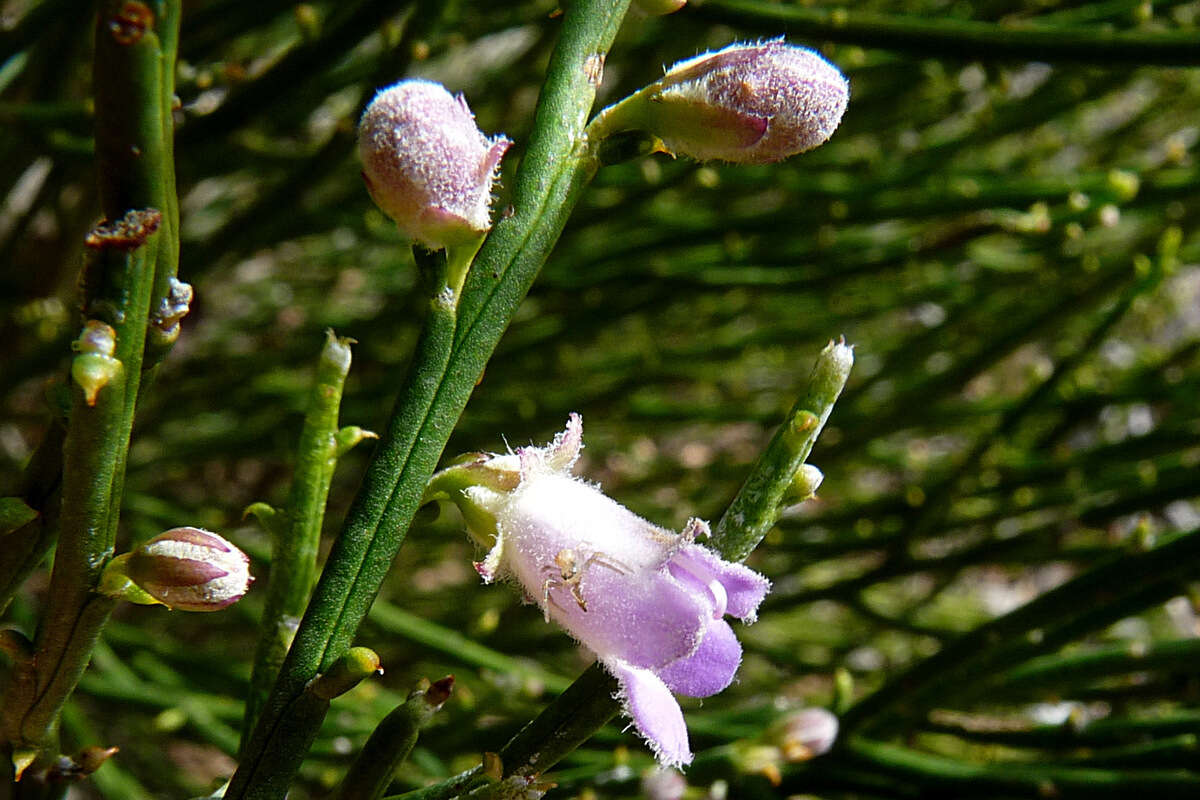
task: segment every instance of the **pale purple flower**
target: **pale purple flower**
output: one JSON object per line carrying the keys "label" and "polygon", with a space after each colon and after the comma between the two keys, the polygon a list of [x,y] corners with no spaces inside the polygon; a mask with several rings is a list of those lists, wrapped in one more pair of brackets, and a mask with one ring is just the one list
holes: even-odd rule
{"label": "pale purple flower", "polygon": [[523,447],[514,454],[494,456],[477,466],[494,477],[463,489],[459,497],[467,519],[496,541],[477,569],[486,582],[508,578],[515,580],[544,612],[593,653],[617,679],[623,709],[662,763],[678,766],[692,761],[682,710],[671,693],[703,698],[721,691],[731,683],[741,660],[741,647],[725,615],[751,622],[770,585],[767,579],[745,566],[723,560],[719,555],[694,541],[709,530],[704,521],[693,518],[679,534],[642,519],[602,493],[598,487],[570,475],[583,443],[581,417],[571,414],[565,431],[545,448]]}
{"label": "pale purple flower", "polygon": [[359,123],[359,148],[366,186],[374,201],[407,234],[433,250],[470,240],[490,229],[491,191],[499,163],[512,142],[502,135],[489,139],[476,126],[474,117],[462,95],[453,96],[440,84],[423,80],[405,80],[378,92]]}

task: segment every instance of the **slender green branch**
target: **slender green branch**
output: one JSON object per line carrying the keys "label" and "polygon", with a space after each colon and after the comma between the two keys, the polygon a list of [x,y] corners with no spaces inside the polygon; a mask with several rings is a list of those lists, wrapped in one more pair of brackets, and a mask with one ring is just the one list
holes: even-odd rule
{"label": "slender green branch", "polygon": [[1076,685],[1093,679],[1153,670],[1174,670],[1184,674],[1193,669],[1200,655],[1200,640],[1182,639],[1144,645],[1132,642],[1080,653],[1056,654],[1037,658],[1007,672],[1003,678],[1003,689],[1026,689]]}
{"label": "slender green branch", "polygon": [[247,510],[257,515],[271,534],[272,544],[271,570],[245,714],[243,741],[247,738],[262,705],[283,661],[309,597],[315,577],[321,531],[330,484],[341,449],[338,440],[338,419],[342,393],[351,362],[350,340],[337,337],[330,330],[318,361],[317,372],[298,446],[295,471],[286,507],[277,511],[259,502]]}
{"label": "slender green branch", "polygon": [[[740,490],[715,527],[710,545],[731,560],[742,561],[749,555],[777,521],[806,460],[848,378],[853,361],[852,349],[843,343],[830,342],[817,359],[805,392],[793,407],[754,466]],[[807,499],[802,489],[792,502]]]}
{"label": "slender green branch", "polygon": [[[158,248],[157,234],[166,206],[163,89],[163,55],[155,12],[139,2],[104,2],[97,17],[95,40],[96,139],[103,210],[109,222],[94,229],[85,243],[96,253],[85,272],[83,306],[88,323],[72,371],[74,400],[65,446],[61,528],[47,606],[38,632],[34,657],[17,667],[5,698],[2,729],[7,752],[20,747],[38,751],[41,760],[50,757],[57,717],[83,671],[114,601],[91,593],[113,549],[131,430],[138,394]],[[83,344],[89,334],[105,330],[105,346],[91,353]]]}
{"label": "slender green branch", "polygon": [[308,741],[320,720],[312,717],[301,723],[289,718],[288,707],[312,677],[347,649],[401,545],[440,455],[491,353],[560,234],[571,211],[596,169],[583,130],[598,84],[595,67],[614,38],[628,2],[602,3],[597,1],[573,3],[563,18],[563,34],[554,54],[536,116],[534,133],[514,186],[514,215],[499,221],[468,273],[461,298],[439,291],[430,300],[430,312],[398,402],[322,575],[278,679],[245,750],[245,756],[227,791],[226,798],[272,798],[282,796],[290,780],[290,765],[264,759],[270,741],[281,734],[293,735],[297,725],[312,726]]}
{"label": "slender green branch", "polygon": [[448,676],[412,693],[405,702],[392,711],[375,729],[349,768],[333,800],[376,800],[384,795],[395,771],[405,760],[415,745],[421,730],[427,725],[449,696],[454,682],[453,676]]}
{"label": "slender green branch", "polygon": [[1054,26],[1031,23],[1003,23],[935,17],[883,14],[851,8],[826,8],[748,0],[703,0],[688,5],[702,18],[776,36],[782,30],[791,36],[915,52],[924,57],[958,56],[974,60],[1004,58],[1053,62],[1068,61],[1105,64],[1119,62],[1139,64],[1190,65],[1200,64],[1200,54],[1194,29],[1121,31],[1095,26]]}
{"label": "slender green branch", "polygon": [[1024,748],[1062,749],[1067,748],[1089,748],[1117,743],[1133,743],[1193,734],[1200,729],[1200,712],[1192,710],[1178,710],[1147,717],[1110,717],[1091,721],[1082,727],[1073,718],[1057,724],[1036,724],[1026,720],[1008,721],[999,724],[985,716],[981,719],[962,713],[938,712],[934,718],[923,726],[926,730],[954,735],[965,740]]}
{"label": "slender green branch", "polygon": [[977,764],[856,737],[849,742],[847,755],[860,766],[904,779],[920,786],[923,793],[947,793],[952,796],[965,792],[975,796],[1005,796],[1073,798],[1126,798],[1142,791],[1156,798],[1192,798],[1200,791],[1200,777],[1189,772],[1174,770],[1122,770],[1040,764]]}

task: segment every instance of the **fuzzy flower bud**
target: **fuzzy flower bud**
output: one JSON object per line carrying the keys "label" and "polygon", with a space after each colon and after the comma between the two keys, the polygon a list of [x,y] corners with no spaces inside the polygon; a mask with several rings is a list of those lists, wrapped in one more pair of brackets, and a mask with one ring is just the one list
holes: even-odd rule
{"label": "fuzzy flower bud", "polygon": [[359,145],[364,180],[373,200],[409,236],[433,250],[478,238],[491,227],[490,213],[491,191],[500,161],[511,143],[503,134],[489,139],[480,132],[463,96],[452,96],[441,84],[422,80],[405,80],[378,92],[359,124]]}
{"label": "fuzzy flower bud", "polygon": [[600,119],[602,130],[642,129],[660,138],[669,152],[685,154],[696,159],[758,164],[776,162],[816,147],[828,140],[839,124],[848,104],[849,88],[846,78],[817,52],[774,40],[760,43],[731,45],[719,51],[702,54],[673,66],[662,79],[610,109],[612,120]]}
{"label": "fuzzy flower bud", "polygon": [[249,559],[242,551],[217,534],[191,527],[182,527],[169,530],[149,540],[129,554],[124,569],[126,576],[141,589],[169,608],[190,611],[217,611],[237,602],[246,592],[252,579],[248,571]]}
{"label": "fuzzy flower bud", "polygon": [[661,762],[670,767],[692,761],[683,714],[672,693],[701,698],[718,693],[731,683],[741,660],[741,647],[725,615],[751,622],[770,585],[766,578],[740,564],[729,562],[694,540],[708,533],[707,523],[693,518],[680,534],[655,526],[604,495],[597,486],[572,477],[571,470],[583,445],[581,417],[571,414],[566,430],[545,447],[520,448],[516,454],[480,456],[449,468],[434,479],[459,506],[475,537],[495,542],[485,559],[475,567],[485,581],[513,579],[542,611],[592,652],[617,679],[622,707]]}

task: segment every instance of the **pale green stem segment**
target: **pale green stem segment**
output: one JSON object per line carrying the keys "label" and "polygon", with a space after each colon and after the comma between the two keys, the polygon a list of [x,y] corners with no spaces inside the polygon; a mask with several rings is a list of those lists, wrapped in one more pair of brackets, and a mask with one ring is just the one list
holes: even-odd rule
{"label": "pale green stem segment", "polygon": [[805,392],[793,407],[752,470],[733,501],[716,526],[708,545],[730,560],[743,561],[775,524],[786,505],[803,499],[812,494],[809,474],[802,469],[848,378],[853,362],[852,348],[843,342],[830,342],[818,357]]}
{"label": "pale green stem segment", "polygon": [[297,451],[296,467],[286,507],[275,509],[264,503],[256,503],[246,510],[259,519],[272,537],[272,557],[262,623],[246,705],[243,736],[245,742],[283,661],[309,597],[315,580],[320,537],[330,485],[339,456],[357,441],[375,435],[356,428],[338,429],[338,420],[342,394],[351,363],[351,340],[335,336],[330,330],[320,356]]}

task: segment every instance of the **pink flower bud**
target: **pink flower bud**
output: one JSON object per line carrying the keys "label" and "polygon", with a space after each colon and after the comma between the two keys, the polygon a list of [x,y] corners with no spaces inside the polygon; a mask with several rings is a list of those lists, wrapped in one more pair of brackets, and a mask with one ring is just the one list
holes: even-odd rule
{"label": "pink flower bud", "polygon": [[441,84],[422,80],[406,80],[380,91],[365,112],[359,124],[359,149],[367,188],[376,204],[409,236],[434,250],[473,239],[490,229],[491,188],[501,159],[511,143],[503,134],[489,139],[478,130],[465,98],[452,96]]}
{"label": "pink flower bud", "polygon": [[846,78],[831,64],[814,51],[775,40],[753,44],[737,44],[684,61],[671,68],[661,80],[612,109],[614,118],[608,127],[617,131],[626,123],[660,137],[668,150],[702,160],[720,160],[738,163],[771,163],[816,147],[828,140],[839,124],[849,101],[849,87]]}
{"label": "pink flower bud", "polygon": [[245,554],[219,535],[193,527],[182,527],[169,530],[144,543],[130,554],[125,568],[128,578],[144,591],[170,608],[191,611],[216,611],[235,603],[245,594],[252,579],[248,570],[249,560]]}

